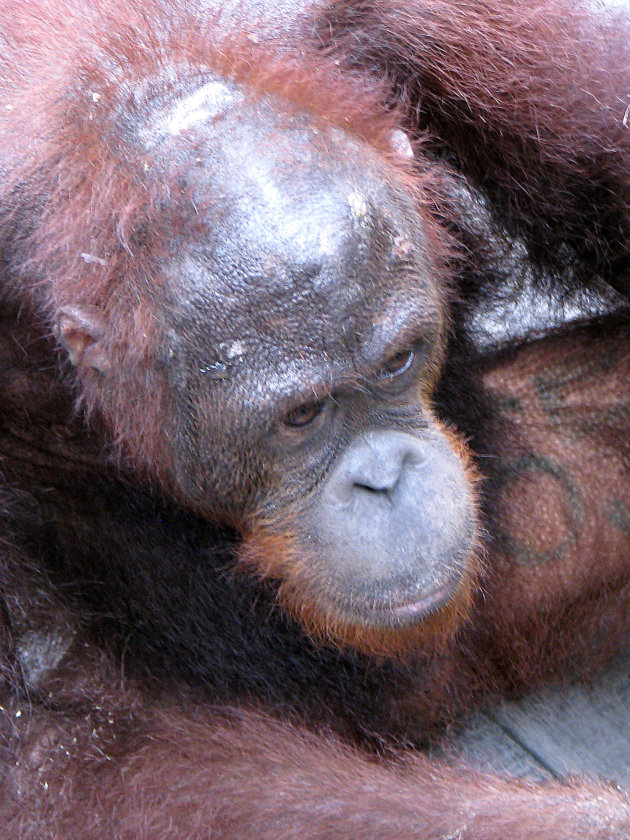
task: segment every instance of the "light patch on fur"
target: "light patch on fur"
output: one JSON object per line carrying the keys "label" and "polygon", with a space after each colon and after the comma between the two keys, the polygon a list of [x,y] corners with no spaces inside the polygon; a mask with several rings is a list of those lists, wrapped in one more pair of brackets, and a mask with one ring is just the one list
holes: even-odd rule
{"label": "light patch on fur", "polygon": [[32,686],[36,686],[45,675],[56,667],[71,645],[72,637],[70,633],[57,632],[47,633],[27,632],[21,637],[17,646],[17,652],[21,667],[27,683]]}
{"label": "light patch on fur", "polygon": [[218,81],[214,80],[207,83],[177,103],[167,117],[166,124],[166,131],[173,136],[179,135],[199,123],[203,123],[215,118],[231,104],[235,97],[234,93],[228,86]]}
{"label": "light patch on fur", "polygon": [[322,256],[334,256],[336,252],[336,248],[334,242],[334,232],[330,226],[327,226],[320,231],[319,236],[319,246]]}

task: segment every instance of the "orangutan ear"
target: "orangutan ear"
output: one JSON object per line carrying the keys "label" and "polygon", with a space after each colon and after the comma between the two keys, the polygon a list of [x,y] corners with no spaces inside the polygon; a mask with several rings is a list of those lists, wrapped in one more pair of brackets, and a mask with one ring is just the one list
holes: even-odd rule
{"label": "orangutan ear", "polygon": [[55,331],[58,339],[66,351],[72,364],[80,370],[93,369],[102,374],[109,373],[109,360],[105,352],[103,340],[106,334],[104,315],[96,307],[77,307],[71,306],[60,308],[56,314]]}

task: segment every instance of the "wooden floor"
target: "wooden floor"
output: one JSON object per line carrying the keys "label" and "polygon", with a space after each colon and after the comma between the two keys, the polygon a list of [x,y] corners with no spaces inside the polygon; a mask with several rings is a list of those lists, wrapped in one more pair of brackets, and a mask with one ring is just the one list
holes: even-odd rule
{"label": "wooden floor", "polygon": [[630,649],[600,678],[587,685],[558,686],[548,687],[517,702],[506,702],[493,712],[475,717],[460,735],[454,738],[450,748],[463,756],[469,764],[482,768],[490,768],[503,774],[538,780],[575,774],[603,777],[630,786]]}

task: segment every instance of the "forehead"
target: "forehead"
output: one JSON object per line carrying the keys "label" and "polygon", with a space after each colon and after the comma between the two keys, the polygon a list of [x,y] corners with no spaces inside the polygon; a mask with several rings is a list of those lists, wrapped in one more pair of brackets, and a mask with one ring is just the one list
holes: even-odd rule
{"label": "forehead", "polygon": [[151,130],[154,144],[177,166],[189,206],[177,227],[181,233],[171,241],[165,266],[166,298],[163,314],[171,342],[182,345],[189,376],[216,375],[237,383],[244,371],[266,373],[267,395],[274,390],[270,379],[310,380],[336,376],[361,356],[380,355],[382,347],[413,320],[438,321],[440,301],[427,264],[422,223],[412,197],[396,179],[394,168],[366,143],[335,128],[322,125],[306,113],[281,113],[272,100],[249,100],[237,87],[219,80],[209,80],[155,112]]}
{"label": "forehead", "polygon": [[[266,283],[263,272],[243,274],[238,270],[217,279],[215,268],[191,257],[177,263],[178,274],[184,279],[181,298],[166,311],[167,332],[174,343],[187,345],[187,364],[203,368],[204,363],[247,358],[248,371],[285,368],[288,360],[299,362],[307,371],[317,359],[330,374],[341,375],[341,368],[368,366],[379,361],[388,346],[394,347],[400,334],[410,335],[414,327],[424,325],[434,333],[441,327],[439,300],[422,274],[410,272],[407,277],[371,277],[369,268],[351,280],[346,273],[321,278],[306,271],[283,271],[284,279],[278,283],[278,272]],[[232,369],[231,380],[237,371]]]}

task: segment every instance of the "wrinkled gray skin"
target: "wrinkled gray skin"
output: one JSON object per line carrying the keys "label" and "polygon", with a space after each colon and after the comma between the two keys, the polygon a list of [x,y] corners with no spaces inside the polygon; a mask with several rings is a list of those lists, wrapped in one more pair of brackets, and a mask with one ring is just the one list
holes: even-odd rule
{"label": "wrinkled gray skin", "polygon": [[[174,448],[177,483],[184,498],[200,510],[220,511],[244,522],[253,513],[275,523],[281,533],[287,520],[312,565],[306,585],[317,602],[352,612],[355,621],[381,626],[414,622],[449,600],[461,577],[473,541],[474,513],[462,466],[428,411],[426,384],[440,360],[443,336],[443,302],[424,255],[423,223],[413,201],[379,153],[360,140],[304,114],[286,114],[271,98],[252,100],[231,83],[212,79],[182,84],[175,98],[152,105],[150,119],[137,128],[137,140],[166,171],[183,182],[190,214],[171,241],[163,272],[167,282],[157,309],[164,341],[159,350],[174,408],[172,427],[165,430]],[[296,427],[291,411],[315,405],[312,422]],[[405,153],[405,136],[392,138],[392,146]],[[390,372],[387,363],[398,356],[397,370]]]}

